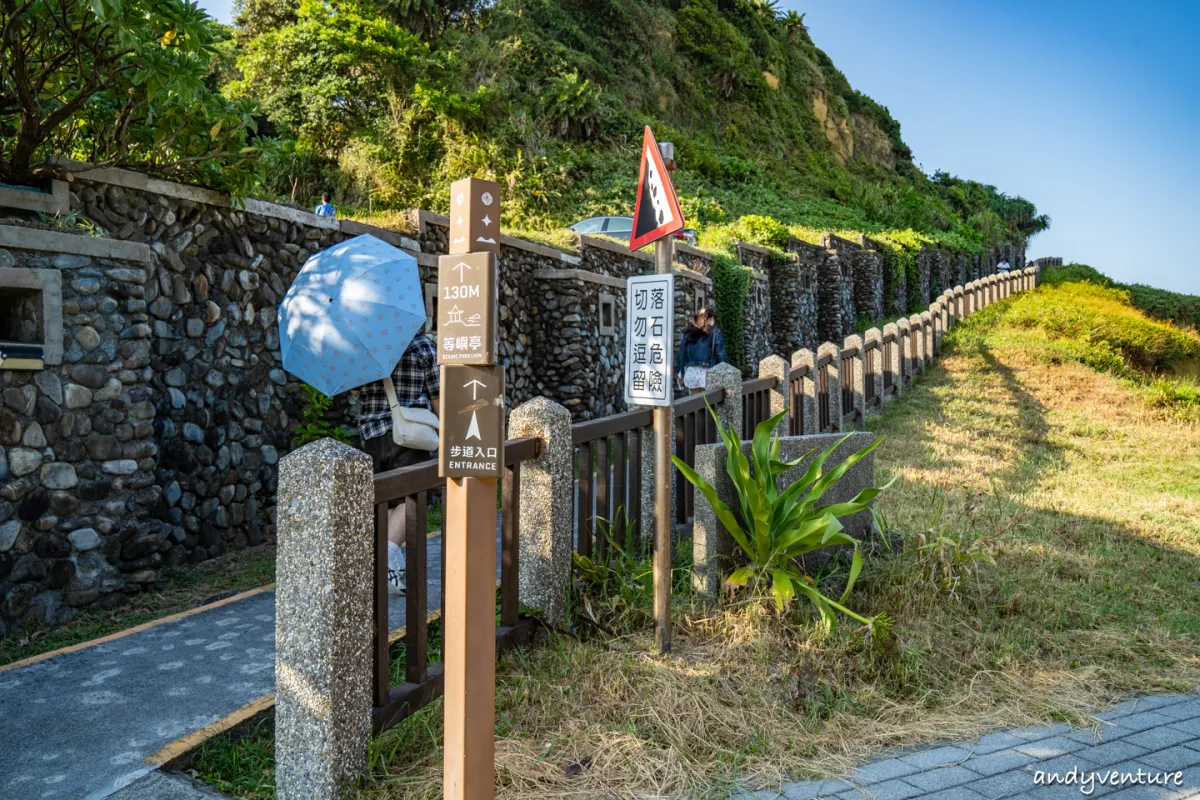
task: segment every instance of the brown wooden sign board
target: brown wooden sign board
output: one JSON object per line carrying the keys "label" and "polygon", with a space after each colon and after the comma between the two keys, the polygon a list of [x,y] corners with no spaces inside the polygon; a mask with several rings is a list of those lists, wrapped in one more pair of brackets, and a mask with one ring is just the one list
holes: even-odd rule
{"label": "brown wooden sign board", "polygon": [[501,477],[504,458],[504,367],[442,366],[441,371],[439,476],[449,478],[478,477]]}
{"label": "brown wooden sign board", "polygon": [[438,365],[487,365],[496,363],[496,324],[498,300],[496,259],[494,253],[481,252],[442,256],[439,260],[437,337]]}
{"label": "brown wooden sign board", "polygon": [[473,178],[466,178],[453,183],[451,189],[449,246],[448,253],[453,254],[482,251],[500,252],[500,185],[496,182]]}

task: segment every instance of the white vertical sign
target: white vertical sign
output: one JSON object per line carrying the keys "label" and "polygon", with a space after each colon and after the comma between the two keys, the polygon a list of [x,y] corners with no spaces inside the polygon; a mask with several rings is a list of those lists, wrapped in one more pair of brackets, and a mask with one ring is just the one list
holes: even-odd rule
{"label": "white vertical sign", "polygon": [[625,400],[630,405],[653,406],[670,406],[672,402],[673,364],[674,276],[670,274],[650,274],[628,278],[626,305]]}

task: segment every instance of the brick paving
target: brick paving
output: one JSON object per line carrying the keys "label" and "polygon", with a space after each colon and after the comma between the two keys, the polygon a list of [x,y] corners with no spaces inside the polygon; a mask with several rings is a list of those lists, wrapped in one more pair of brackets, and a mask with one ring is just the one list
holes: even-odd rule
{"label": "brick paving", "polygon": [[[1130,699],[1095,717],[1101,721],[1100,733],[1061,724],[994,732],[967,742],[940,743],[928,747],[881,756],[841,778],[795,782],[778,789],[739,794],[734,800],[906,800],[911,797],[953,800],[1056,800],[1060,798],[1102,797],[1117,800],[1177,800],[1200,797],[1200,695],[1166,694]],[[1156,783],[1134,783],[1138,770],[1156,777]],[[1045,778],[1056,773],[1070,783],[1051,785]],[[1181,782],[1173,779],[1176,772],[1182,772]],[[1086,782],[1086,777],[1095,774],[1095,782]],[[1120,773],[1114,784],[1110,772]]]}

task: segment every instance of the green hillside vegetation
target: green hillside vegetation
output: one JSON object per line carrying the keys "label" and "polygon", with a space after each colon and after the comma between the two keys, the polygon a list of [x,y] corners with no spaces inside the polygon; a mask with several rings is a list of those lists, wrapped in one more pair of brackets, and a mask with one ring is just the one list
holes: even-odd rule
{"label": "green hillside vegetation", "polygon": [[[1139,307],[1136,296],[1088,266],[1075,264],[1044,270],[1038,291],[1016,296],[1002,307],[989,307],[980,313],[1001,319],[1012,331],[1013,338],[1024,336],[1026,344],[1046,359],[1076,362],[1116,376],[1139,388],[1150,403],[1185,419],[1200,419],[1200,384],[1197,379],[1200,362],[1200,337],[1195,332],[1155,318]],[[1159,295],[1173,295],[1161,290],[1151,290]]]}
{"label": "green hillside vegetation", "polygon": [[1080,264],[1069,264],[1049,271],[1043,277],[1043,282],[1054,282],[1087,281],[1103,287],[1119,289],[1127,293],[1130,303],[1150,316],[1175,323],[1180,326],[1200,330],[1200,296],[1179,293],[1140,284],[1124,284],[1113,280],[1092,267]]}
{"label": "green hillside vegetation", "polygon": [[650,124],[660,140],[674,141],[680,168],[675,178],[685,214],[693,226],[728,224],[747,214],[770,216],[790,226],[875,232],[911,228],[964,248],[1026,237],[1047,224],[1031,204],[988,187],[939,174],[930,180],[914,166],[897,123],[883,106],[854,90],[809,36],[800,14],[781,15],[772,3],[743,0],[499,0],[495,3],[349,0],[332,8],[319,0],[246,0],[226,51],[228,97],[257,99],[266,115],[260,130],[274,136],[263,153],[261,191],[307,203],[328,186],[339,204],[366,209],[420,207],[445,211],[450,180],[469,174],[497,179],[508,187],[504,223],[513,229],[550,230],[593,214],[632,212],[642,127]]}

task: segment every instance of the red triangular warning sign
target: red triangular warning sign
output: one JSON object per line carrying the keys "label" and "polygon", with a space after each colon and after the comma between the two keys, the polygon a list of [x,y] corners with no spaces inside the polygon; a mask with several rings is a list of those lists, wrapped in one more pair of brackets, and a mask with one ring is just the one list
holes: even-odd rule
{"label": "red triangular warning sign", "polygon": [[684,221],[669,174],[662,160],[657,143],[649,126],[644,131],[639,182],[630,246],[631,252],[665,236],[680,230],[684,227]]}

